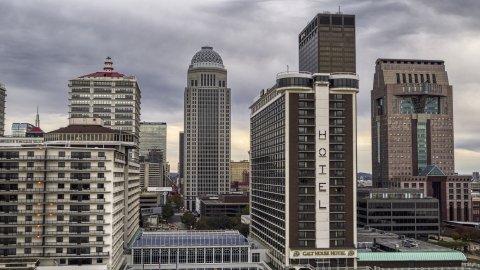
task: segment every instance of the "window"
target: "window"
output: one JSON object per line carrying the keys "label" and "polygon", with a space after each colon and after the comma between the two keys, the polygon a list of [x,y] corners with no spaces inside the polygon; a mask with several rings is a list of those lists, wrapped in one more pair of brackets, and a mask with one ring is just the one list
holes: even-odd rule
{"label": "window", "polygon": [[65,157],[65,152],[64,151],[60,151],[58,156],[61,157]]}
{"label": "window", "polygon": [[56,230],[57,229],[56,231],[59,232],[63,232],[63,226],[57,226]]}
{"label": "window", "polygon": [[104,178],[104,173],[98,173],[97,176],[97,178]]}
{"label": "window", "polygon": [[25,232],[32,232],[32,227],[25,227]]}
{"label": "window", "polygon": [[260,253],[252,253],[252,262],[260,262]]}
{"label": "window", "polygon": [[104,206],[102,205],[97,205],[97,210],[103,210],[104,208]]}
{"label": "window", "polygon": [[58,167],[65,167],[65,162],[58,162]]}
{"label": "window", "polygon": [[64,216],[62,215],[58,215],[57,217],[57,221],[64,221]]}
{"label": "window", "polygon": [[103,220],[104,218],[104,216],[102,215],[97,215],[97,220]]}
{"label": "window", "polygon": [[96,239],[97,242],[102,242],[103,240],[103,236],[97,236]]}
{"label": "window", "polygon": [[103,226],[97,226],[96,229],[96,231],[103,231]]}
{"label": "window", "polygon": [[97,263],[99,264],[103,263],[103,259],[101,258],[97,258]]}
{"label": "window", "polygon": [[33,178],[34,176],[34,174],[32,173],[27,173],[27,178]]}
{"label": "window", "polygon": [[98,162],[98,167],[105,167],[105,163],[103,162]]}
{"label": "window", "polygon": [[32,243],[32,237],[25,237],[25,243]]}
{"label": "window", "polygon": [[98,152],[98,157],[105,157],[105,152]]}
{"label": "window", "polygon": [[65,173],[58,173],[58,178],[65,178]]}
{"label": "window", "polygon": [[63,253],[63,248],[56,248],[56,253]]}
{"label": "window", "polygon": [[56,242],[63,242],[63,237],[56,237]]}
{"label": "window", "polygon": [[26,189],[30,189],[33,188],[33,183],[27,183],[26,187],[28,188]]}
{"label": "window", "polygon": [[33,194],[26,194],[26,199],[29,200],[33,199]]}
{"label": "window", "polygon": [[103,252],[103,247],[96,247],[96,252],[98,253]]}
{"label": "window", "polygon": [[64,199],[64,194],[57,194],[57,199]]}
{"label": "window", "polygon": [[57,205],[57,210],[64,210],[64,205]]}
{"label": "window", "polygon": [[25,248],[24,250],[24,254],[31,254],[31,248]]}
{"label": "window", "polygon": [[27,157],[33,157],[34,155],[34,151],[27,151]]}
{"label": "window", "polygon": [[62,182],[62,184],[58,184],[58,188],[61,189],[65,188],[65,186]]}
{"label": "window", "polygon": [[33,210],[33,205],[26,205],[26,210]]}
{"label": "window", "polygon": [[32,216],[26,216],[25,219],[27,221],[32,221]]}

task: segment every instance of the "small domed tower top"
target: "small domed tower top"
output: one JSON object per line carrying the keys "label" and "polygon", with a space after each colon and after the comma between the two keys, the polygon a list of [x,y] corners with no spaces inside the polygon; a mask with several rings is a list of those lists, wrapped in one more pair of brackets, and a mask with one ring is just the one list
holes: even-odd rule
{"label": "small domed tower top", "polygon": [[113,72],[114,68],[113,70],[113,62],[112,62],[110,57],[108,56],[106,59],[104,69],[105,72]]}

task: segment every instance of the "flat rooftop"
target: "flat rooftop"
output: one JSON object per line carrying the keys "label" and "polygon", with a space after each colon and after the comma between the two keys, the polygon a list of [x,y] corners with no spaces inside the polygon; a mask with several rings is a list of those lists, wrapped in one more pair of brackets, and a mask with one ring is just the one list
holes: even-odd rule
{"label": "flat rooftop", "polygon": [[419,247],[409,247],[403,246],[403,240],[399,239],[398,234],[386,232],[382,233],[379,232],[380,230],[373,232],[371,226],[369,230],[362,228],[357,228],[357,232],[358,252],[371,252],[370,247],[374,246],[374,241],[378,245],[385,247],[388,249],[394,250],[398,247],[398,252],[441,252],[454,251],[450,249],[440,246],[417,240],[415,240]]}

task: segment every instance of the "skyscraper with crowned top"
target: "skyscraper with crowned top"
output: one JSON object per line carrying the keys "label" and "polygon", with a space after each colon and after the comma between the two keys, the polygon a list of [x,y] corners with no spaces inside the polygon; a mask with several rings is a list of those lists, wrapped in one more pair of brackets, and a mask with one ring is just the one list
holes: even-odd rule
{"label": "skyscraper with crowned top", "polygon": [[192,211],[197,210],[195,203],[197,195],[215,195],[229,193],[230,172],[230,90],[227,86],[227,71],[224,66],[221,56],[209,46],[205,46],[192,57],[187,76],[187,86],[184,93],[184,134],[185,138],[184,157],[184,171],[185,183],[183,192],[186,208]]}

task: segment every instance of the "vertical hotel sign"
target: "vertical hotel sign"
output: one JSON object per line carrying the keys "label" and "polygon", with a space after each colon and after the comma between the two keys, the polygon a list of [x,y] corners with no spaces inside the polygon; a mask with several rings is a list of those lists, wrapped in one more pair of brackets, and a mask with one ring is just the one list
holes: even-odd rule
{"label": "vertical hotel sign", "polygon": [[316,248],[329,248],[329,88],[328,83],[322,83],[316,82],[314,86],[315,90],[315,115],[316,137],[315,147],[316,153],[316,211]]}

